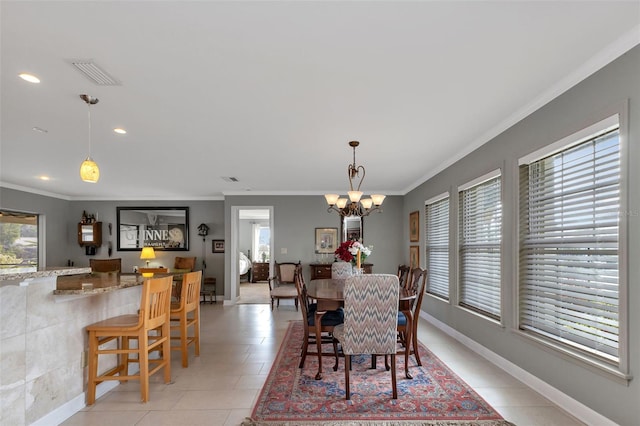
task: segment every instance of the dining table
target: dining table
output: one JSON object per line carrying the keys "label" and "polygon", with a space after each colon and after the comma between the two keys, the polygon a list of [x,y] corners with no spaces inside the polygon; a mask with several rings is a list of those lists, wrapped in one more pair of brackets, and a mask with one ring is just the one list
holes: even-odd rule
{"label": "dining table", "polygon": [[[310,281],[307,287],[307,294],[310,299],[315,299],[317,303],[315,322],[316,339],[318,359],[318,371],[315,377],[316,380],[322,380],[322,351],[321,347],[322,343],[320,338],[318,338],[321,334],[321,323],[322,317],[327,311],[334,310],[344,306],[344,286],[347,279],[316,279]],[[407,329],[411,330],[413,320],[413,316],[410,309],[410,301],[416,298],[417,294],[411,289],[400,287],[399,292],[399,311],[403,312],[407,320]],[[408,369],[408,361],[411,345],[412,333],[406,333],[405,368],[405,378],[412,379]],[[375,356],[372,356],[372,364],[371,368],[376,368],[375,361]]]}

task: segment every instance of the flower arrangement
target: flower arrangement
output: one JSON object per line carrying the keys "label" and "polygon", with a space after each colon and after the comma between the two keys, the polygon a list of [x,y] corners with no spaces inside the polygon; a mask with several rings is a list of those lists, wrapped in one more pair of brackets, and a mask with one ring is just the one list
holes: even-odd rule
{"label": "flower arrangement", "polygon": [[365,259],[370,255],[372,251],[372,247],[368,247],[357,241],[345,241],[335,250],[334,254],[336,259],[339,260],[352,263],[354,265],[358,265],[358,253],[359,251],[360,262],[364,262]]}

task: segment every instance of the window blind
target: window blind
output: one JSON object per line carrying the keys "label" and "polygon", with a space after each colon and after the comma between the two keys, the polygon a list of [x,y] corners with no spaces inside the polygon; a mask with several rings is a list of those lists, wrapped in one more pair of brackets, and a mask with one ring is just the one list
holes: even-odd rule
{"label": "window blind", "polygon": [[426,292],[449,300],[449,197],[447,197],[434,202],[425,206],[426,230],[426,250],[428,274]]}
{"label": "window blind", "polygon": [[460,289],[459,304],[499,321],[501,313],[501,240],[502,217],[501,194],[501,178],[498,176],[465,189],[459,192],[460,212],[459,256],[460,270]]}
{"label": "window blind", "polygon": [[619,261],[618,256],[620,193],[620,149],[618,129],[613,129],[551,156],[520,166],[520,293],[520,328],[584,351],[614,363],[619,361],[618,341],[619,335],[618,311],[619,307]]}

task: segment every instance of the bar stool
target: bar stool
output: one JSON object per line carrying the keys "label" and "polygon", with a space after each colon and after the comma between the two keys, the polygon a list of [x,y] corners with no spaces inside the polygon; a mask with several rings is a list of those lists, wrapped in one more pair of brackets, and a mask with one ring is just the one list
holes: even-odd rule
{"label": "bar stool", "polygon": [[[179,346],[172,345],[171,350],[177,350],[181,351],[182,368],[188,367],[188,344],[194,344],[195,356],[199,356],[200,352],[200,323],[199,325],[200,311],[199,298],[200,292],[202,271],[197,271],[183,274],[180,298],[179,302],[171,303],[170,319],[172,331],[178,331],[179,336],[172,335],[171,340],[179,340]],[[189,327],[193,327],[193,335],[189,336],[188,331]]]}
{"label": "bar stool", "polygon": [[[164,368],[164,382],[169,383],[171,379],[170,362],[170,311],[172,276],[144,280],[139,313],[114,317],[89,325],[87,329],[89,338],[87,405],[94,405],[97,384],[109,380],[118,380],[122,382],[136,379],[140,381],[142,403],[149,400],[149,376]],[[118,361],[116,366],[101,374],[98,374],[98,355],[117,355]],[[139,363],[139,374],[129,374],[129,363]],[[116,349],[100,349],[102,345],[114,340],[118,342]],[[160,356],[156,359],[149,359],[149,352],[158,351]],[[130,348],[130,339],[137,339],[137,348]],[[132,353],[138,356],[131,359]],[[150,364],[155,366],[150,369]]]}

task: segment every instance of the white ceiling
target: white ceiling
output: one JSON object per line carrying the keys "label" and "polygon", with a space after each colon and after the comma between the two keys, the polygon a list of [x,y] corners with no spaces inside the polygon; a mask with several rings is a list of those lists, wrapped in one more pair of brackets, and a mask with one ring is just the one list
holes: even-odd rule
{"label": "white ceiling", "polygon": [[[356,161],[367,168],[364,193],[403,194],[640,42],[640,2],[590,1],[503,2],[289,1],[274,2],[156,1],[1,1],[1,108],[0,181],[3,186],[59,195],[68,199],[213,199],[228,194],[316,194],[347,191],[346,167],[352,159],[349,140],[360,140]],[[84,93],[100,98],[92,110],[92,157],[100,165],[101,177],[97,185],[81,182],[78,170],[88,151],[87,105],[77,95]],[[68,63],[72,59],[90,59],[122,83],[118,86],[97,86]],[[16,76],[25,71],[40,76],[41,84],[28,84]],[[123,126],[129,133],[120,137],[111,130]],[[236,176],[238,183],[224,182],[222,176]],[[48,130],[46,134],[32,130],[33,126]],[[37,179],[40,175],[51,176],[47,182]]]}

